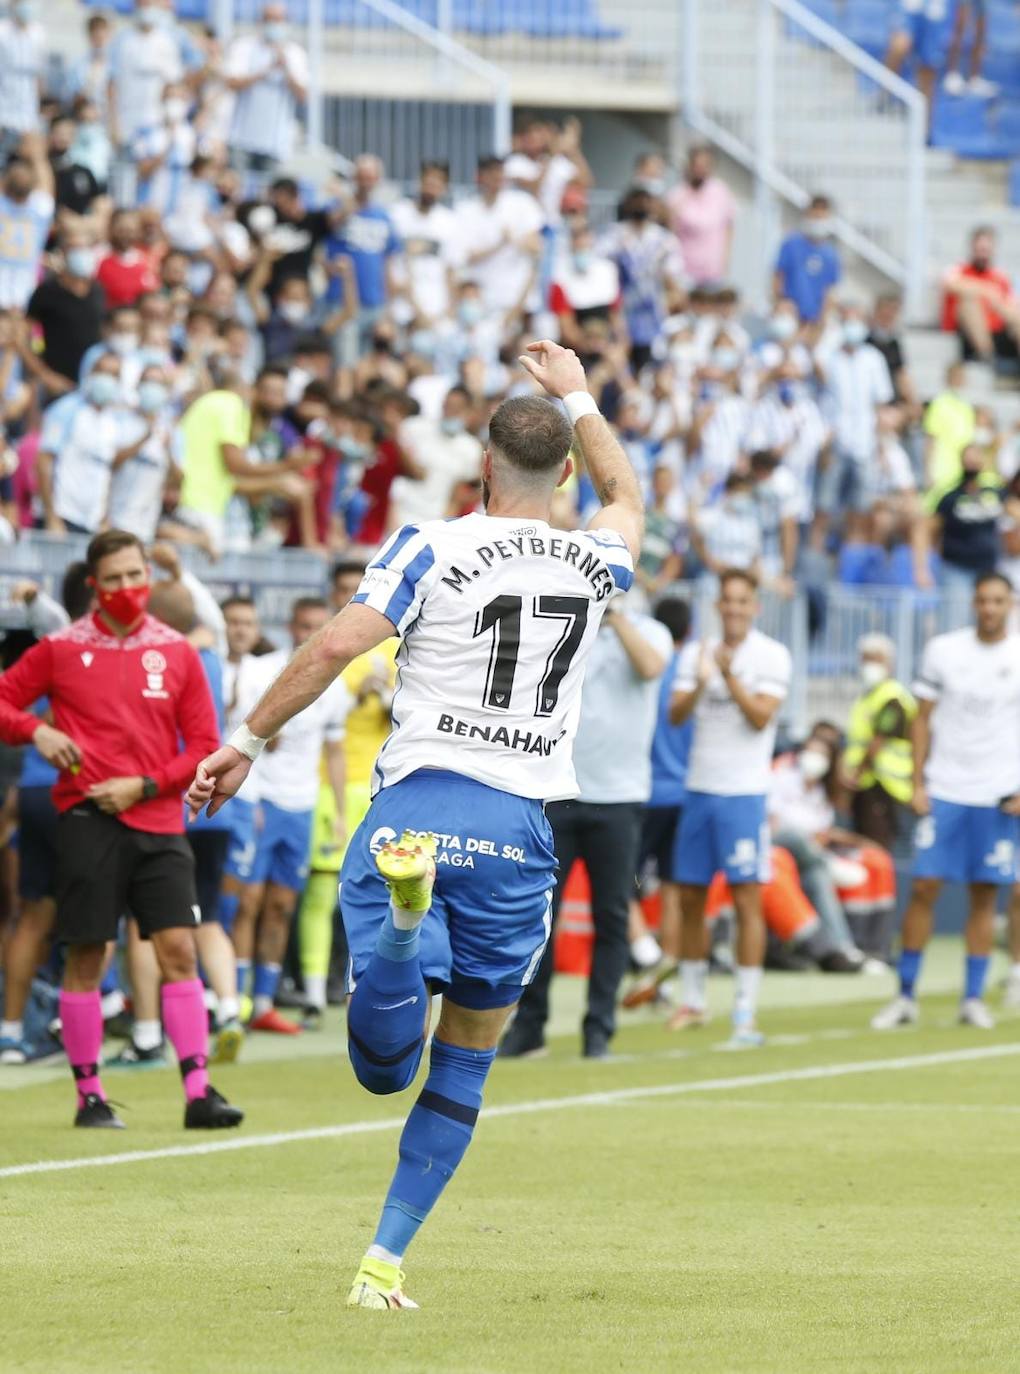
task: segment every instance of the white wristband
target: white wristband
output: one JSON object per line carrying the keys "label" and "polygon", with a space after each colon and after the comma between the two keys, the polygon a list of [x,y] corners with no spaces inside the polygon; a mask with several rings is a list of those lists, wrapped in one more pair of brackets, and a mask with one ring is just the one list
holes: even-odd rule
{"label": "white wristband", "polygon": [[600,415],[600,410],[594,398],[587,391],[575,391],[563,397],[563,403],[572,425],[576,425],[581,417],[588,415]]}
{"label": "white wristband", "polygon": [[267,743],[266,739],[254,735],[243,722],[234,732],[226,743],[253,762],[257,759]]}

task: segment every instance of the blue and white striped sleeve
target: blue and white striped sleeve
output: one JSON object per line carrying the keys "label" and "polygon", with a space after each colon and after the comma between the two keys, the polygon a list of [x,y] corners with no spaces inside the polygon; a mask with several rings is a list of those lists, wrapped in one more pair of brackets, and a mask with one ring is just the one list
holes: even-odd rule
{"label": "blue and white striped sleeve", "polygon": [[405,525],[395,533],[371,561],[353,601],[371,607],[390,619],[399,635],[404,635],[418,617],[425,597],[435,581],[437,574],[435,555],[429,540],[417,525]]}
{"label": "blue and white striped sleeve", "polygon": [[625,539],[618,531],[603,527],[586,531],[587,537],[599,545],[601,555],[617,589],[622,592],[628,591],[633,583],[634,575],[633,560]]}

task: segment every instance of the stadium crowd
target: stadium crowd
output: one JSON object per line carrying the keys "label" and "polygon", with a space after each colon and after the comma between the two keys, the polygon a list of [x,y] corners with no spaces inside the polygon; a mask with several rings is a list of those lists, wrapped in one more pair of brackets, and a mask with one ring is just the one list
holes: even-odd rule
{"label": "stadium crowd", "polygon": [[[698,781],[745,765],[721,738],[698,760],[699,694],[729,691],[736,652],[757,644],[766,695],[781,703],[790,675],[753,628],[758,585],[783,599],[837,580],[972,593],[982,576],[1020,560],[1020,450],[967,395],[958,364],[937,397],[921,397],[904,349],[897,296],[866,301],[844,290],[831,201],[819,193],[781,246],[764,299],[745,302],[728,282],[735,204],[705,147],[692,147],[675,180],[657,155],[641,157],[608,226],[588,215],[592,179],[577,120],[521,119],[510,157],[481,159],[474,193],[453,202],[445,163],[425,162],[416,187],[394,188],[374,153],[311,183],[290,173],[308,63],[278,4],[224,50],[213,33],[177,23],[170,0],[145,0],[126,21],[89,16],[79,58],[50,86],[46,35],[29,0],[18,0],[1,29],[0,100],[0,399],[3,433],[0,540],[124,531],[144,545],[156,573],[150,611],[200,650],[223,734],[239,724],[291,653],[351,599],[375,550],[399,526],[478,510],[489,419],[504,400],[536,389],[515,362],[530,338],[558,338],[575,352],[644,489],[648,519],[633,591],[606,620],[586,689],[576,756],[582,795],[553,818],[559,853],[588,860],[595,934],[585,1052],[606,1053],[629,958],[634,974],[626,1006],[665,996],[683,964],[672,1025],[701,1022],[708,960],[726,966],[731,912],[740,946],[745,900],[759,872],[686,875],[683,908],[672,858],[693,735]],[[198,947],[221,1060],[238,1054],[242,1029],[292,1035],[319,1026],[329,996],[342,1000],[342,937],[335,887],[346,841],[367,809],[374,757],[389,731],[397,644],[390,640],[288,727],[221,818],[190,829],[202,917]],[[746,791],[765,794],[778,862],[761,895],[772,966],[860,974],[890,959],[895,886],[891,853],[915,787],[910,732],[918,703],[896,679],[892,645],[873,635],[860,643],[861,694],[848,721],[817,721],[772,764],[775,717],[747,765]],[[59,951],[53,952],[53,766],[34,748],[7,756],[5,986],[0,1063],[24,1063],[54,1049]],[[268,639],[245,590],[219,604],[180,556],[190,546],[207,556],[300,549],[322,554],[323,594],[295,599],[283,644]],[[1014,361],[1020,311],[988,230],[976,230],[967,261],[945,276],[945,318],[967,360]],[[103,981],[107,1019],[131,1034],[115,1061],[126,1067],[164,1059],[157,953],[130,922]],[[61,599],[31,581],[13,587],[25,632],[7,634],[6,668],[30,642],[89,614],[104,546],[68,569]],[[690,608],[671,588],[681,580],[720,590],[726,639],[715,661],[689,640]],[[509,1054],[541,1048],[551,950],[503,1048]],[[583,526],[599,503],[583,469],[556,494],[555,525]],[[659,902],[639,902],[632,875],[656,872]],[[691,951],[705,912],[715,930],[710,949]],[[736,989],[753,1010],[757,987]]]}

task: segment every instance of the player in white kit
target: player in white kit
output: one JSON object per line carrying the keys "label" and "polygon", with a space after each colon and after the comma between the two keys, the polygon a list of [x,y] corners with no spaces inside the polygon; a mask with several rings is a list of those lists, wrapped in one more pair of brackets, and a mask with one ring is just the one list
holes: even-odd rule
{"label": "player in white kit", "polygon": [[[401,1136],[399,1163],[371,1246],[352,1287],[349,1305],[388,1308],[414,1305],[403,1295],[400,1259],[468,1147],[501,1030],[541,958],[549,933],[556,861],[542,802],[577,795],[571,756],[585,663],[610,596],[630,586],[643,531],[642,500],[632,466],[587,391],[583,368],[574,353],[544,340],[530,346],[522,365],[567,409],[575,431],[557,406],[536,396],[512,398],[493,415],[482,471],[486,514],[401,528],[373,561],[353,602],[297,654],[230,743],[201,763],[188,797],[194,811],[209,803],[214,810],[237,790],[267,738],[319,696],[348,662],[396,632],[401,638],[391,737],[379,755],[371,810],[348,848],[342,875],[341,902],[355,985],[348,1016],[351,1062],[360,1081],[376,1094],[400,1091],[414,1079],[428,1032],[430,991],[444,991],[443,1010],[432,1044],[428,1077]],[[569,475],[571,442],[578,446],[603,507],[586,531],[563,532],[548,525],[553,492]]]}
{"label": "player in white kit", "polygon": [[915,855],[911,898],[904,916],[899,966],[900,994],[871,1020],[874,1029],[887,1030],[918,1021],[916,989],[924,947],[931,935],[933,906],[945,880],[970,884],[970,911],[965,933],[966,955],[964,988],[959,1021],[984,1030],[994,1023],[982,998],[993,941],[997,889],[1014,883],[1020,824],[1020,638],[1008,630],[1014,590],[1003,574],[989,573],[977,578],[974,597],[975,626],[934,637],[927,645],[913,690],[920,708],[913,724],[914,768]]}
{"label": "player in white kit", "polygon": [[753,628],[758,609],[757,582],[749,572],[733,569],[720,575],[718,608],[723,637],[686,645],[680,657],[670,718],[675,725],[693,717],[694,730],[687,776],[687,797],[676,842],[674,870],[682,892],[683,946],[681,965],[683,1004],[672,1025],[698,1025],[704,1021],[706,976],[704,917],[708,887],[717,871],[724,872],[731,888],[737,919],[737,960],[732,1047],[749,1048],[763,1043],[754,1021],[766,940],[761,904],[761,884],[770,877],[770,846],[766,803],[779,709],[788,692],[793,664],[787,647]]}

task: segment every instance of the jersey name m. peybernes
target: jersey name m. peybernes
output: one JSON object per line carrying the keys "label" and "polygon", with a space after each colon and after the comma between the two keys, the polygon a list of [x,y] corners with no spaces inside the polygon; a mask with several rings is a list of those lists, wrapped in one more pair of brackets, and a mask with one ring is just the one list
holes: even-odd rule
{"label": "jersey name m. peybernes", "polygon": [[380,753],[373,775],[373,792],[423,768],[443,768],[522,797],[553,801],[577,795],[572,756],[585,663],[610,595],[631,587],[633,564],[623,536],[611,530],[564,532],[539,521],[474,514],[456,520],[407,525],[395,533],[369,566],[354,601],[377,609],[393,623],[402,642],[397,657],[397,685],[392,707],[393,731]]}

